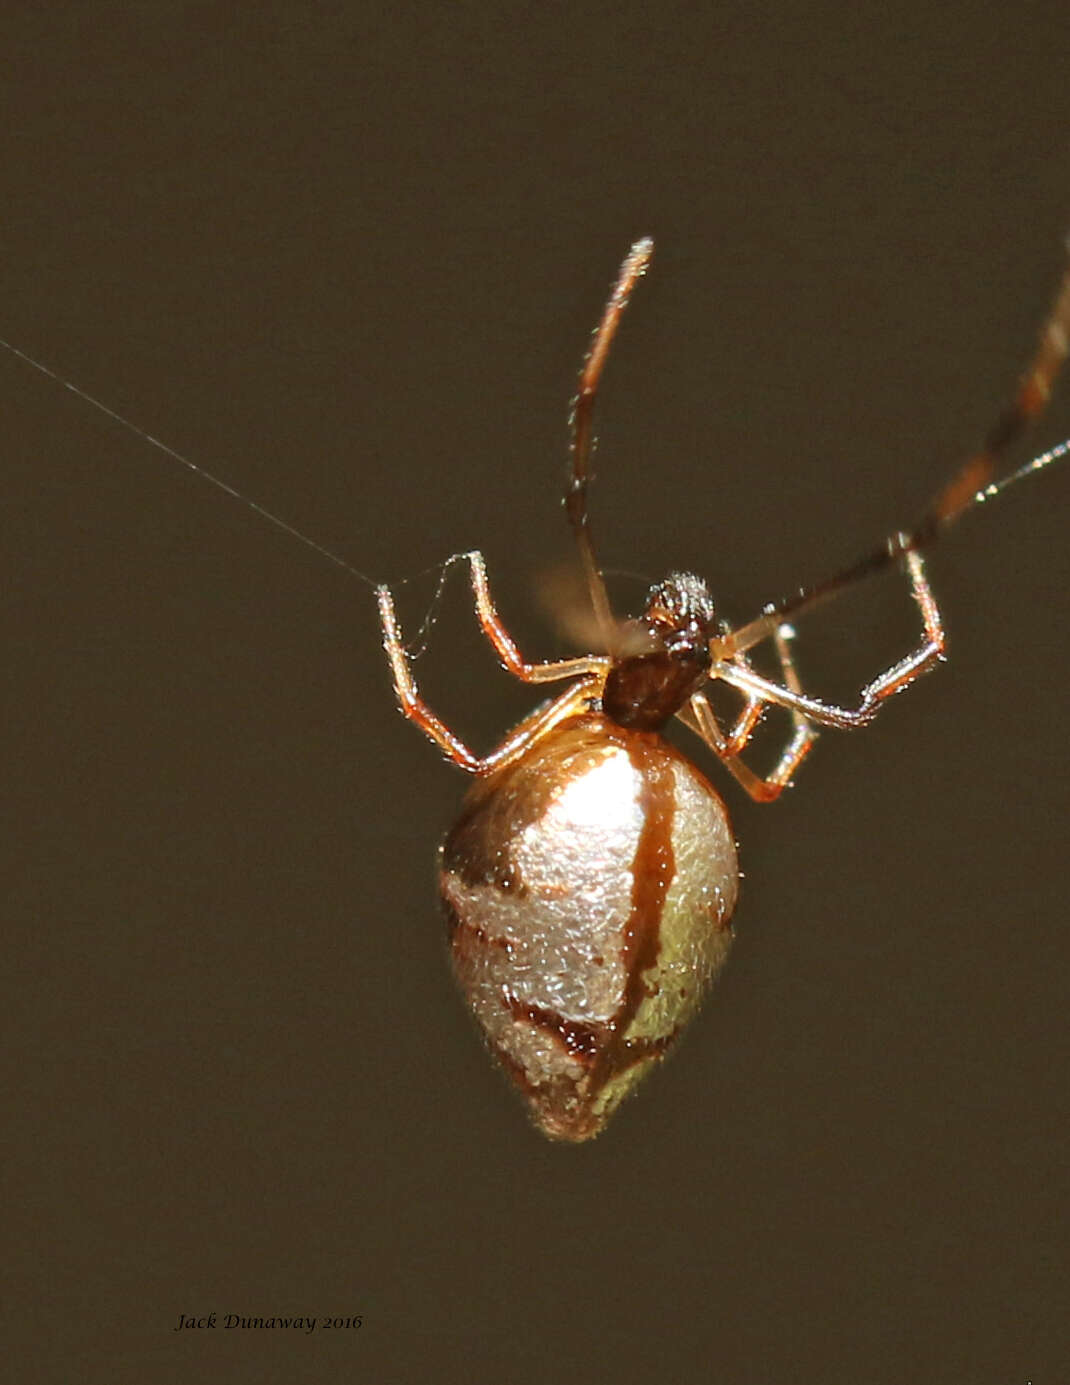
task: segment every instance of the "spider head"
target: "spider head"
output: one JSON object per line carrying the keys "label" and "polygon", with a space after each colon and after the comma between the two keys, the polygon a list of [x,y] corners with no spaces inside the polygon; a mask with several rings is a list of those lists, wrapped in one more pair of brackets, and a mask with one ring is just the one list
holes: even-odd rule
{"label": "spider head", "polygon": [[706,584],[692,573],[673,572],[650,588],[642,621],[656,647],[665,650],[673,660],[694,663],[704,669],[709,665],[708,645],[716,625],[714,604]]}

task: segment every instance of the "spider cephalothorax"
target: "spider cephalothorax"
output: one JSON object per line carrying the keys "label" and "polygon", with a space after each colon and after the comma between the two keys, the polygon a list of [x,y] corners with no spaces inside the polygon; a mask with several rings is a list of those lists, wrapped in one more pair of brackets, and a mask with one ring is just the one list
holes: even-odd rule
{"label": "spider cephalothorax", "polygon": [[706,680],[710,666],[709,641],[716,628],[713,602],[705,583],[692,573],[673,572],[650,588],[643,618],[625,625],[620,650],[608,674],[602,696],[602,709],[615,724],[641,730],[656,730],[666,723]]}

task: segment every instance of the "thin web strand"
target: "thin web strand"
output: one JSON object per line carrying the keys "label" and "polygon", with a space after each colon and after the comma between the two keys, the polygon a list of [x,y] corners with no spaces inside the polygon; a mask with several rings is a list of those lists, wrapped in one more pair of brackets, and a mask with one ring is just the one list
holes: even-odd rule
{"label": "thin web strand", "polygon": [[[120,426],[214,486],[359,581],[375,590],[379,584],[349,563],[216,475],[191,460],[82,389],[56,371],[5,339],[0,338],[0,346]],[[416,659],[425,653],[430,634],[437,620],[448,575],[454,565],[467,559],[468,553],[454,554],[442,561],[392,583],[393,588],[401,588],[432,574],[438,574],[436,588],[425,614],[410,645],[405,646],[411,658]]]}
{"label": "thin web strand", "polygon": [[45,376],[51,379],[108,418],[241,503],[276,527],[327,559],[333,564],[374,590],[377,584],[368,576],[260,504],[137,425],[80,388],[59,373],[6,340],[0,338],[0,346]]}

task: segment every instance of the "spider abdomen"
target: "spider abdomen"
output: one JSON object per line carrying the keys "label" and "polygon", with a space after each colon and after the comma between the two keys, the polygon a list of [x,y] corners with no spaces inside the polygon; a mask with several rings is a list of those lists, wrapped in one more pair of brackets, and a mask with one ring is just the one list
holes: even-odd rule
{"label": "spider abdomen", "polygon": [[449,921],[451,957],[458,980],[492,1050],[525,1097],[536,1125],[550,1137],[580,1142],[598,1133],[623,1097],[673,1045],[726,956],[732,937],[729,922],[739,888],[736,851],[724,804],[700,772],[658,735],[621,728],[597,711],[572,718],[535,741],[518,759],[475,783],[441,849],[441,890]]}

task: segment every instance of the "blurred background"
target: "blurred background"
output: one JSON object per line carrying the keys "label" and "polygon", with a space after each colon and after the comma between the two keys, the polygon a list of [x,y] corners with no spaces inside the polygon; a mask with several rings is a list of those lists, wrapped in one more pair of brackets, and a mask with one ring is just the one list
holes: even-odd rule
{"label": "blurred background", "polygon": [[[9,751],[3,917],[8,986],[9,1353],[22,1381],[614,1380],[1035,1384],[1067,1378],[1067,917],[1065,887],[1070,472],[1055,469],[966,520],[931,559],[951,660],[856,737],[828,733],[784,800],[758,808],[694,745],[732,811],[746,875],[732,963],[682,1048],[589,1148],[543,1143],[482,1051],[447,972],[433,856],[467,785],[395,711],[369,588],[7,352],[1,352]],[[561,506],[568,398],[620,257],[638,234],[657,237],[656,261],[630,308],[606,375],[591,516],[621,611],[670,567],[702,572],[731,621],[840,565],[915,516],[1006,401],[1056,287],[1070,214],[1069,27],[1064,3],[680,5],[60,4],[7,12],[0,335],[369,576],[396,583],[405,627],[417,631],[449,554],[482,546],[503,617],[531,658],[568,651],[539,602],[546,573],[571,553]],[[482,643],[459,571],[448,584],[417,673],[436,710],[484,750],[532,705]],[[808,689],[845,698],[917,640],[906,584],[891,576],[804,623],[796,651]],[[364,1316],[360,1330],[173,1332],[180,1314]],[[1070,434],[1067,384],[1020,458]]]}

